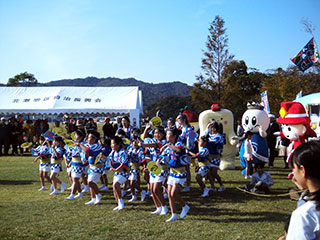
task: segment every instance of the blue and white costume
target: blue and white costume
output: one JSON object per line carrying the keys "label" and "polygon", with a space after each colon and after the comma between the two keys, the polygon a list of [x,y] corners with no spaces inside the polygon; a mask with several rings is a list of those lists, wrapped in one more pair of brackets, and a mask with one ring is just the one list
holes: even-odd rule
{"label": "blue and white costume", "polygon": [[145,160],[144,151],[142,147],[135,149],[131,146],[127,149],[128,152],[131,169],[129,178],[128,179],[128,180],[137,181],[138,177],[138,176],[140,173],[140,168],[139,170],[140,163],[144,161]]}
{"label": "blue and white costume", "polygon": [[69,167],[67,166],[71,163],[72,159],[72,147],[70,147],[66,145],[65,144],[65,148],[64,146],[65,150],[64,157],[66,161],[67,173],[71,172],[71,167]]}
{"label": "blue and white costume", "polygon": [[[154,173],[150,172],[150,183],[154,183],[161,182],[163,185],[166,180],[168,176],[169,173],[169,169],[166,163],[160,166],[162,169],[159,175],[155,175]],[[149,143],[155,143],[159,146],[157,148],[149,147],[150,156],[151,160],[152,161],[156,162],[159,156],[160,152],[160,148],[166,144],[167,144],[167,140],[163,139],[159,141],[158,140],[153,138],[154,139],[150,139]]]}
{"label": "blue and white costume", "polygon": [[49,147],[46,145],[40,145],[35,149],[33,150],[35,154],[40,157],[39,171],[48,172],[50,172],[50,161],[51,155]]}
{"label": "blue and white costume", "polygon": [[[265,138],[261,137],[259,133],[253,133],[253,135],[251,141],[252,147],[252,151],[253,163],[259,163],[268,162],[269,155],[269,151],[267,142]],[[246,168],[246,159],[244,156],[245,149],[244,148],[244,142],[243,142],[240,149],[240,160],[241,166],[242,168]],[[245,174],[245,170],[244,169],[242,173]],[[252,172],[252,169],[250,169],[250,172]]]}
{"label": "blue and white costume", "polygon": [[[84,151],[83,152],[81,148],[82,147],[76,146],[72,148],[68,148],[71,153],[72,162],[71,163],[71,176],[74,178],[80,178],[83,173],[85,169],[85,167],[83,163],[86,159],[86,154]],[[81,142],[82,145],[86,144],[83,142]]]}
{"label": "blue and white costume", "polygon": [[108,157],[107,161],[109,161],[110,162],[113,169],[116,169],[120,167],[120,165],[123,169],[121,171],[117,172],[114,173],[113,183],[119,182],[121,184],[125,183],[128,179],[129,175],[129,166],[130,162],[129,161],[129,157],[127,151],[122,148],[117,151],[113,150],[112,150]]}
{"label": "blue and white costume", "polygon": [[185,166],[188,164],[187,155],[184,146],[181,141],[175,141],[174,146],[180,149],[179,153],[173,150],[172,148],[168,147],[163,153],[163,155],[165,155],[167,159],[169,168],[170,168],[170,172],[168,180],[168,185],[180,184],[183,187],[186,180],[187,174]]}
{"label": "blue and white costume", "polygon": [[210,133],[210,129],[207,129],[205,132],[205,136],[209,136],[209,139],[207,147],[209,151],[210,155],[210,167],[212,167],[219,168],[221,155],[223,151],[223,145],[225,144],[225,140],[224,136],[219,133],[213,134]]}
{"label": "blue and white costume", "polygon": [[88,180],[89,182],[93,182],[97,184],[100,179],[100,178],[104,171],[104,165],[105,161],[104,158],[100,157],[102,156],[102,146],[98,143],[91,145],[87,143],[85,146],[86,146],[86,156],[88,160],[89,165],[88,176]]}
{"label": "blue and white costume", "polygon": [[[104,156],[108,157],[112,150],[108,147],[104,145],[102,145],[102,152],[103,156]],[[111,168],[111,164],[107,161],[106,161],[104,166],[104,170],[103,174],[107,175],[109,169]]]}
{"label": "blue and white costume", "polygon": [[[196,133],[191,127],[192,126],[186,126],[186,127],[182,129],[182,132],[179,137],[178,140],[182,142],[186,147],[186,148],[192,152],[194,152],[195,148],[195,142],[197,138],[197,134]],[[191,160],[191,156],[188,156],[188,164],[190,164]]]}
{"label": "blue and white costume", "polygon": [[63,156],[65,152],[65,149],[60,146],[59,146],[55,148],[55,152],[52,147],[50,150],[51,154],[51,162],[50,166],[51,168],[51,172],[58,173],[62,170],[62,166],[61,163],[63,159]]}
{"label": "blue and white costume", "polygon": [[200,167],[198,172],[197,174],[202,176],[203,177],[209,172],[210,168],[210,156],[209,151],[208,149],[204,147],[200,147],[199,150],[199,152],[197,154],[197,158],[199,167]]}

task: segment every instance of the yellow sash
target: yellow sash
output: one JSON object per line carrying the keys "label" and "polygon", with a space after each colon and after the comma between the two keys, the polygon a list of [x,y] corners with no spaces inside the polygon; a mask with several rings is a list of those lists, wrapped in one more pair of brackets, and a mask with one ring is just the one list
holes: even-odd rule
{"label": "yellow sash", "polygon": [[204,161],[206,162],[198,162],[198,164],[200,167],[203,166],[209,166],[210,164],[210,162],[208,161]]}
{"label": "yellow sash", "polygon": [[45,163],[49,163],[50,161],[50,159],[48,158],[44,159],[40,159],[40,162],[41,164]]}
{"label": "yellow sash", "polygon": [[61,164],[62,160],[63,159],[56,160],[53,158],[51,158],[51,163],[57,164]]}
{"label": "yellow sash", "polygon": [[81,162],[81,158],[79,157],[72,157],[72,162],[76,162],[80,163]]}
{"label": "yellow sash", "polygon": [[104,167],[103,163],[98,163],[100,164],[89,164],[90,168],[94,169],[97,168],[103,168]]}
{"label": "yellow sash", "polygon": [[131,168],[134,169],[139,169],[139,163],[131,163]]}
{"label": "yellow sash", "polygon": [[180,174],[185,172],[186,170],[186,168],[184,167],[180,167],[178,168],[170,168],[170,172],[176,174]]}

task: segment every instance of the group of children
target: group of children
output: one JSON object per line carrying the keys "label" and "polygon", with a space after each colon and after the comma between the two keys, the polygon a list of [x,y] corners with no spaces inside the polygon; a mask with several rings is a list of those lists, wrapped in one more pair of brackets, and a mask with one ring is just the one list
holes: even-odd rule
{"label": "group of children", "polygon": [[[177,201],[182,208],[179,218],[185,218],[190,208],[181,197],[180,192],[185,191],[190,191],[190,168],[191,158],[195,158],[198,162],[197,174],[196,179],[203,192],[202,197],[208,197],[210,190],[217,191],[214,187],[215,178],[220,185],[218,191],[225,190],[217,171],[219,167],[221,154],[223,150],[224,136],[218,132],[220,125],[216,122],[210,122],[204,136],[197,138],[196,132],[190,127],[186,115],[179,115],[176,119],[177,125],[165,130],[161,125],[152,129],[151,124],[147,124],[142,136],[140,131],[129,126],[118,130],[113,138],[101,141],[99,132],[93,131],[85,131],[78,128],[73,135],[73,146],[67,146],[61,136],[56,136],[50,141],[42,135],[39,139],[39,146],[33,151],[37,156],[33,162],[40,160],[39,174],[41,182],[41,187],[39,191],[45,190],[45,180],[51,183],[51,195],[59,194],[58,185],[62,186],[60,192],[64,192],[66,184],[57,177],[62,170],[62,161],[64,160],[71,183],[70,194],[66,199],[71,200],[83,197],[83,193],[90,191],[91,199],[86,205],[97,204],[102,200],[101,190],[107,190],[107,172],[113,172],[113,192],[117,205],[114,210],[120,210],[124,208],[123,197],[128,189],[132,196],[129,202],[137,201],[137,194],[140,194],[142,202],[147,195],[151,195],[156,208],[151,214],[167,215],[168,211],[165,198],[168,198],[172,215],[166,222],[170,222],[178,219],[175,205]],[[155,173],[148,169],[148,162],[153,162],[161,169],[160,173]],[[142,189],[140,183],[140,173],[147,183],[148,189]],[[209,179],[211,187],[205,187],[204,179]],[[99,180],[103,186],[98,187]],[[80,182],[82,178],[83,189]]]}

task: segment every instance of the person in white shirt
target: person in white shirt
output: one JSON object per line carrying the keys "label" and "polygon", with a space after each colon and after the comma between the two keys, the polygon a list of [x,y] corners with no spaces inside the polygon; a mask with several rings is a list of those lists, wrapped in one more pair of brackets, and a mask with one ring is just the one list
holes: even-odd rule
{"label": "person in white shirt", "polygon": [[252,162],[253,158],[252,153],[253,151],[251,141],[253,134],[252,132],[248,131],[245,134],[244,151],[244,155],[243,155],[246,160],[246,174],[245,179],[251,178],[252,171]]}
{"label": "person in white shirt", "polygon": [[293,153],[291,164],[294,166],[294,176],[292,180],[300,189],[308,189],[310,193],[310,199],[293,211],[291,217],[287,235],[280,238],[280,239],[293,240],[297,239],[302,240],[320,239],[320,164],[320,141],[312,141],[301,144],[297,147]]}

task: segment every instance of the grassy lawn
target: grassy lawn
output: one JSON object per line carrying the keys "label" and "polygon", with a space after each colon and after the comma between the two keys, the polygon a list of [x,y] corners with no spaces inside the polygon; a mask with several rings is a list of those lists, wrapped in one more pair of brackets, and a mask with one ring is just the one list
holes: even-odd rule
{"label": "grassy lawn", "polygon": [[[291,200],[288,196],[267,198],[250,195],[237,190],[236,187],[243,187],[247,182],[238,170],[219,171],[221,176],[225,182],[226,191],[221,193],[215,192],[208,198],[204,199],[200,197],[201,192],[193,177],[191,193],[183,193],[183,198],[191,208],[185,219],[169,223],[164,222],[171,216],[154,216],[149,213],[155,209],[151,199],[148,196],[144,202],[138,201],[130,204],[126,201],[130,198],[125,198],[125,209],[119,212],[112,211],[116,204],[111,190],[103,192],[103,200],[97,205],[86,206],[84,203],[90,199],[88,193],[81,199],[70,201],[64,200],[69,194],[69,189],[64,193],[49,197],[49,191],[39,192],[40,182],[38,176],[38,164],[32,164],[33,157],[29,156],[21,157],[0,157],[0,239],[129,239],[277,239],[283,232],[283,221],[296,207],[296,202]],[[273,193],[278,194],[288,192],[288,188],[294,186],[286,177],[289,170],[283,168],[283,161],[278,158],[275,162],[275,168],[270,170],[274,180]],[[65,169],[59,177],[69,184]],[[109,173],[109,188],[112,177]],[[182,211],[179,206],[178,211]],[[145,183],[143,179],[143,187]]]}

